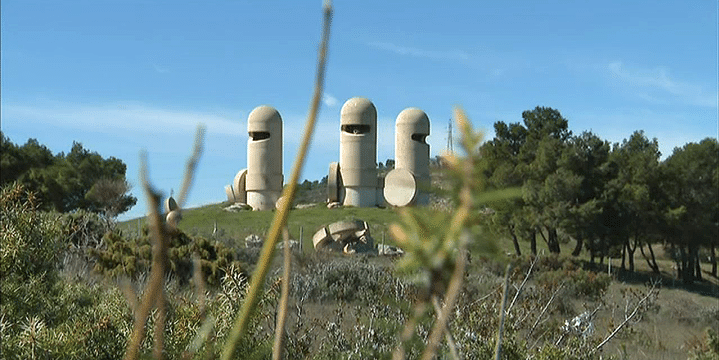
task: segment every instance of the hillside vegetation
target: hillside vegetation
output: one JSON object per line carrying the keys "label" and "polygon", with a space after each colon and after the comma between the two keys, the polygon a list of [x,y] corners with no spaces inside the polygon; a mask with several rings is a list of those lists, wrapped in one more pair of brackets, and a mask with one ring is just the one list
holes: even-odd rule
{"label": "hillside vegetation", "polygon": [[[496,137],[485,143],[461,109],[454,112],[463,155],[450,154],[442,159],[442,207],[396,209],[315,207],[289,210],[289,202],[274,211],[226,213],[224,203],[183,210],[179,227],[165,223],[158,211],[162,198],[146,180],[142,185],[152,210],[145,219],[115,224],[115,213],[98,206],[97,181],[69,181],[72,192],[52,205],[44,184],[54,185],[51,174],[66,173],[74,180],[83,168],[105,161],[75,145],[70,155],[53,157],[32,141],[26,148],[38,150],[48,162],[37,168],[3,155],[2,165],[17,169],[16,179],[3,184],[0,194],[0,356],[4,359],[284,359],[605,359],[719,359],[719,294],[715,249],[719,236],[719,155],[716,138],[686,145],[661,162],[657,143],[638,131],[620,144],[611,144],[588,132],[574,136],[559,111],[545,106],[523,112],[522,123],[495,122]],[[344,218],[366,220],[376,241],[387,241],[405,250],[403,256],[350,255],[313,251],[309,238],[319,227]],[[312,129],[321,99],[331,7],[326,3],[317,79],[308,122]],[[202,134],[200,130],[177,204],[182,208],[201,152]],[[293,200],[304,154],[302,150],[284,195]],[[279,256],[280,238],[302,238],[302,252],[284,245]],[[246,235],[260,235],[263,247],[246,246]],[[109,180],[122,180],[125,168],[111,158],[117,177]],[[307,149],[309,132],[299,149]]]}

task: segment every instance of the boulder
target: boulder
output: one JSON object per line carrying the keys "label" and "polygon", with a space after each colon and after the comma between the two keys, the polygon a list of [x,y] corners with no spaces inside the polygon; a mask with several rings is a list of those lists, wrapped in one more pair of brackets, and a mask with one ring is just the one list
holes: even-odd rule
{"label": "boulder", "polygon": [[400,256],[404,254],[404,251],[400,248],[393,246],[382,244],[378,244],[377,247],[377,251],[378,255],[385,256]]}
{"label": "boulder", "polygon": [[261,247],[263,246],[264,238],[263,240],[260,236],[253,234],[249,234],[245,239],[245,244],[247,248],[257,247]]}
{"label": "boulder", "polygon": [[225,211],[232,212],[248,211],[252,211],[252,207],[247,204],[243,203],[236,203],[222,209]]}

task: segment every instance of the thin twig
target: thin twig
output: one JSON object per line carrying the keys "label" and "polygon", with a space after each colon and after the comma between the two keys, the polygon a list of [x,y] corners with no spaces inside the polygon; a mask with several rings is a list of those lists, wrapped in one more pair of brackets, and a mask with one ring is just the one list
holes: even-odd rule
{"label": "thin twig", "polygon": [[503,292],[501,309],[500,314],[500,319],[498,333],[497,341],[495,349],[495,360],[499,360],[501,357],[501,349],[503,336],[504,324],[505,319],[506,315],[505,309],[507,298],[511,264],[509,264],[506,269],[504,288]]}
{"label": "thin twig", "polygon": [[164,261],[166,257],[166,236],[165,229],[159,215],[160,197],[158,193],[152,189],[147,179],[146,155],[141,156],[141,168],[140,175],[142,184],[148,199],[149,215],[148,213],[151,236],[153,243],[153,257],[150,278],[135,316],[135,321],[132,333],[125,356],[125,360],[133,360],[138,358],[141,342],[145,335],[145,326],[152,306],[156,304],[158,299],[161,295],[163,289],[164,271]]}
{"label": "thin twig", "polygon": [[274,252],[281,231],[286,225],[290,206],[293,202],[297,189],[297,183],[304,163],[311,138],[313,134],[323,89],[327,52],[332,14],[332,7],[328,0],[324,5],[324,22],[322,40],[319,51],[316,81],[314,92],[307,121],[305,126],[303,139],[299,148],[290,180],[282,195],[286,199],[276,213],[266,240],[261,252],[259,261],[252,278],[248,293],[237,317],[229,334],[221,356],[222,360],[229,360],[232,356],[238,342],[243,335],[259,300],[259,294],[262,289]]}
{"label": "thin twig", "polygon": [[537,262],[538,256],[535,256],[523,280],[514,296],[512,301],[508,307],[506,311],[509,313],[523,289],[529,277],[536,262]]}
{"label": "thin twig", "polygon": [[281,296],[279,304],[279,310],[275,332],[275,339],[273,347],[273,360],[281,360],[283,351],[285,336],[285,327],[287,318],[287,314],[289,293],[289,288],[291,265],[291,256],[289,242],[289,235],[286,227],[283,232],[284,242],[284,265],[281,287]]}
{"label": "thin twig", "polygon": [[405,360],[405,355],[404,344],[411,339],[412,335],[413,335],[420,318],[425,313],[426,309],[426,303],[422,302],[417,304],[413,307],[413,311],[412,315],[405,324],[405,325],[400,335],[400,339],[399,343],[393,354],[392,360]]}
{"label": "thin twig", "polygon": [[177,203],[179,208],[183,209],[190,189],[198,162],[203,150],[205,127],[201,125],[197,129],[193,151],[191,156],[188,160],[184,177]]}
{"label": "thin twig", "polygon": [[450,313],[454,306],[462,286],[467,254],[465,250],[461,249],[457,255],[458,259],[444,299],[445,304],[441,311],[437,315],[437,319],[430,333],[428,340],[428,344],[421,358],[424,360],[430,360],[434,357],[442,336],[446,328]]}
{"label": "thin twig", "polygon": [[[454,340],[449,330],[445,331],[445,339],[447,342],[452,358],[456,360],[460,359],[456,347]],[[439,314],[443,311],[439,304],[438,300],[436,296],[432,296],[432,302],[436,313]]]}
{"label": "thin twig", "polygon": [[[160,195],[148,182],[146,153],[142,152],[141,159],[140,179],[148,199],[149,221],[150,234],[153,244],[152,266],[150,272],[150,280],[147,285],[142,299],[135,315],[135,323],[125,356],[127,360],[137,359],[142,341],[145,336],[145,326],[153,305],[158,307],[158,318],[155,325],[155,338],[154,355],[156,359],[162,359],[164,344],[164,330],[166,317],[165,308],[164,280],[165,270],[165,262],[167,258],[167,231],[160,216]],[[180,204],[184,203],[193,179],[195,169],[201,153],[204,131],[204,127],[200,126],[196,135],[193,154],[188,161],[187,167],[180,196]]]}
{"label": "thin twig", "polygon": [[650,297],[654,296],[655,294],[656,283],[652,283],[651,288],[647,292],[645,296],[638,302],[631,313],[627,316],[625,310],[625,320],[621,323],[598,345],[593,349],[592,354],[599,350],[617,334],[629,321],[631,321],[638,312],[642,307],[644,303],[650,299]]}
{"label": "thin twig", "polygon": [[165,332],[166,312],[164,292],[164,286],[158,293],[158,297],[156,302],[157,312],[157,319],[155,324],[154,335],[154,347],[153,354],[154,358],[159,360],[164,358],[163,356],[164,340]]}
{"label": "thin twig", "polygon": [[551,303],[552,303],[556,295],[563,286],[563,282],[553,293],[550,298],[542,309],[536,320],[533,325],[530,329],[527,335],[528,338],[531,335],[538,324]]}

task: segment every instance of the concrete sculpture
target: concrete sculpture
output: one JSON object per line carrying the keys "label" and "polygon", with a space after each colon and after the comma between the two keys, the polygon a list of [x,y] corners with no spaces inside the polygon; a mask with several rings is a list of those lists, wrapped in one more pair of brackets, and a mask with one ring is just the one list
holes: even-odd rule
{"label": "concrete sculpture", "polygon": [[[365,98],[356,97],[348,100],[342,107],[340,121],[341,126],[340,143],[339,180],[343,184],[339,188],[338,200],[345,206],[368,207],[377,206],[377,175],[376,171],[377,111],[372,102]],[[330,169],[330,176],[332,176],[332,169]],[[329,192],[333,190],[328,186]],[[332,198],[331,192],[328,197]]]}
{"label": "concrete sculpture", "polygon": [[[283,156],[282,149],[283,136],[282,131],[282,120],[278,111],[270,106],[259,106],[252,111],[248,118],[248,135],[249,133],[247,156],[247,170],[245,176],[246,203],[256,210],[269,210],[274,209],[275,205],[281,194],[283,184],[282,161]],[[234,193],[237,198],[237,188]]]}
{"label": "concrete sculpture", "polygon": [[243,169],[238,172],[233,180],[232,187],[233,194],[235,203],[247,203],[246,178],[247,173],[247,169]]}
{"label": "concrete sculpture", "polygon": [[232,203],[236,202],[234,193],[232,185],[226,185],[225,188],[225,192],[227,197],[227,201]]}
{"label": "concrete sculpture", "polygon": [[176,229],[179,222],[182,218],[181,211],[175,199],[171,196],[165,200],[164,205],[165,210],[167,214],[165,219],[168,227],[172,229]]}
{"label": "concrete sculpture", "polygon": [[177,204],[175,199],[171,196],[165,200],[164,206],[165,210],[165,211],[169,213],[170,212],[176,210],[180,209],[179,208],[178,204]]}
{"label": "concrete sculpture", "polygon": [[349,221],[341,221],[333,223],[323,227],[314,234],[313,239],[313,245],[316,250],[324,250],[342,252],[347,254],[360,253],[371,253],[376,252],[374,245],[374,241],[370,234],[369,226],[365,221],[359,220],[353,220]]}
{"label": "concrete sculpture", "polygon": [[329,166],[329,171],[327,183],[327,188],[328,192],[327,197],[327,203],[334,203],[339,201],[340,190],[341,186],[340,179],[339,164],[336,162],[331,162]]}
{"label": "concrete sculpture", "polygon": [[396,121],[395,136],[395,169],[389,172],[385,178],[384,195],[387,202],[394,206],[421,205],[427,205],[429,201],[430,171],[429,172],[430,152],[429,145],[425,142],[430,130],[430,124],[429,119],[425,112],[417,108],[407,108],[399,114]]}
{"label": "concrete sculpture", "polygon": [[169,212],[166,216],[166,222],[167,226],[171,229],[177,229],[177,227],[182,217],[181,211],[179,209],[177,210],[173,210]]}

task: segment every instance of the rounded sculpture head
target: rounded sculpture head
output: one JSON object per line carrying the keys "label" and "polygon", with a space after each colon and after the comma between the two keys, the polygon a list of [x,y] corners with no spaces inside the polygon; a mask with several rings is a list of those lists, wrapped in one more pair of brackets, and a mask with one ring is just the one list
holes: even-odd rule
{"label": "rounded sculpture head", "polygon": [[269,139],[273,136],[281,136],[282,126],[282,120],[280,114],[275,108],[263,104],[262,106],[256,107],[250,114],[248,118],[248,132],[251,141],[259,141]]}
{"label": "rounded sculpture head", "polygon": [[248,118],[248,133],[247,170],[245,177],[246,203],[256,210],[270,210],[275,208],[275,203],[279,197],[282,190],[283,180],[282,169],[282,143],[283,139],[282,128],[282,120],[278,111],[272,107],[264,105],[256,108],[251,112]]}
{"label": "rounded sculpture head", "polygon": [[346,101],[341,110],[341,116],[340,120],[341,124],[341,129],[343,133],[356,134],[365,134],[373,132],[376,127],[377,119],[377,112],[375,107],[370,100],[360,97],[355,97]]}
{"label": "rounded sculpture head", "polygon": [[409,136],[412,140],[417,141],[422,143],[426,143],[426,138],[430,132],[430,122],[426,113],[420,109],[416,108],[406,108],[398,116],[396,122],[396,129],[398,136]]}

